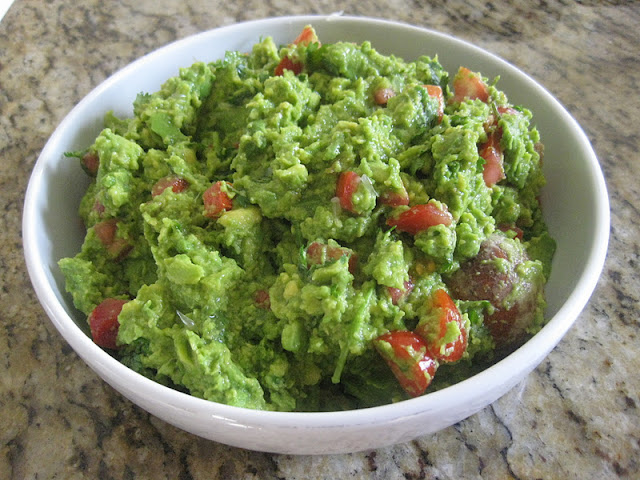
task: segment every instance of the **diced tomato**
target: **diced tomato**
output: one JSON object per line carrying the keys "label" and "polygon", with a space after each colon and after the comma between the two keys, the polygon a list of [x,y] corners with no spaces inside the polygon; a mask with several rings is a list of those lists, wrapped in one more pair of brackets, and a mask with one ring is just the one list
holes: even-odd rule
{"label": "diced tomato", "polygon": [[91,176],[95,177],[98,171],[100,162],[98,154],[95,152],[86,152],[81,159],[81,163],[84,170]]}
{"label": "diced tomato", "polygon": [[282,58],[280,62],[276,67],[274,71],[274,76],[279,76],[283,75],[284,70],[290,70],[296,75],[302,72],[303,66],[301,63],[290,60],[289,57],[286,56]]}
{"label": "diced tomato", "polygon": [[113,241],[116,235],[117,227],[117,219],[110,219],[98,223],[94,226],[94,230],[98,238],[104,246],[109,246]]}
{"label": "diced tomato", "polygon": [[508,232],[511,231],[515,233],[515,237],[514,238],[521,240],[523,239],[524,232],[520,228],[515,225],[509,224],[500,224],[499,226],[498,224],[498,229],[504,232]]}
{"label": "diced tomato", "polygon": [[93,207],[93,210],[97,212],[100,217],[105,211],[105,207],[100,201],[96,200]]}
{"label": "diced tomato", "polygon": [[232,199],[223,188],[226,185],[232,186],[226,182],[220,181],[216,181],[203,193],[204,215],[209,218],[218,218],[223,212],[233,208],[233,201]]}
{"label": "diced tomato", "polygon": [[[444,289],[439,289],[434,292],[432,303],[432,308],[436,315],[437,322],[434,322],[432,317],[428,318],[427,321],[420,322],[416,328],[415,332],[423,338],[427,343],[432,356],[437,360],[441,362],[453,362],[459,360],[466,350],[468,341],[468,333],[464,325],[463,318],[454,302],[449,295]],[[449,323],[455,322],[460,330],[460,334],[457,339],[446,344],[443,343],[447,332]]]}
{"label": "diced tomato", "polygon": [[[493,129],[494,130],[497,124],[497,120],[496,116],[492,112],[488,117],[483,126],[486,133],[490,133]],[[501,116],[506,114],[511,115],[521,114],[518,110],[509,106],[498,106],[497,111]]]}
{"label": "diced tomato", "polygon": [[387,104],[388,100],[396,95],[396,93],[393,89],[389,88],[378,88],[374,93],[374,100],[376,104],[383,106]]}
{"label": "diced tomato", "polygon": [[423,85],[426,89],[429,96],[438,100],[438,123],[441,123],[444,113],[444,97],[443,92],[440,86],[434,85]]}
{"label": "diced tomato", "polygon": [[127,300],[108,298],[99,303],[90,314],[88,319],[93,340],[96,344],[104,348],[114,349],[118,348],[116,341],[119,327],[118,317],[122,309],[123,305],[127,303]]}
{"label": "diced tomato", "polygon": [[293,43],[296,45],[300,45],[307,46],[312,43],[320,43],[317,36],[315,32],[311,26],[305,26],[300,34],[296,38]]}
{"label": "diced tomato", "polygon": [[500,141],[502,134],[501,129],[497,129],[490,133],[486,142],[479,147],[479,154],[486,162],[483,168],[483,176],[485,183],[488,187],[491,187],[506,177],[505,176],[503,165],[503,153]]}
{"label": "diced tomato", "polygon": [[93,228],[96,235],[100,241],[104,246],[111,257],[116,260],[120,260],[126,256],[133,247],[128,240],[117,236],[118,224],[118,219],[112,218],[95,224]]}
{"label": "diced tomato", "polygon": [[453,80],[453,85],[454,95],[452,100],[455,104],[466,99],[479,99],[484,102],[487,102],[489,98],[489,90],[479,74],[472,72],[467,67],[460,67]]}
{"label": "diced tomato", "polygon": [[152,188],[151,194],[153,198],[154,197],[161,194],[164,190],[170,187],[174,193],[179,193],[185,190],[190,184],[183,178],[176,176],[172,175],[163,178],[157,181]]}
{"label": "diced tomato", "polygon": [[[424,393],[432,381],[438,367],[437,361],[429,355],[426,341],[413,332],[400,330],[388,332],[375,339],[373,343],[375,347],[387,363],[402,387],[410,396],[416,397]],[[385,346],[385,342],[392,347],[390,352]]]}
{"label": "diced tomato", "polygon": [[510,106],[498,106],[497,108],[498,112],[502,115],[504,114],[515,115],[520,113],[519,111],[514,108]]}
{"label": "diced tomato", "polygon": [[307,248],[306,255],[307,261],[307,265],[309,268],[313,265],[322,265],[328,262],[336,261],[344,256],[348,256],[348,270],[353,275],[355,274],[357,266],[357,256],[351,249],[344,247],[331,246],[320,242],[312,242]]}
{"label": "diced tomato", "polygon": [[[303,71],[303,64],[292,61],[289,57],[284,56],[274,70],[274,76],[281,76],[285,70],[291,70],[296,76]],[[307,46],[312,43],[320,43],[316,34],[312,27],[306,26],[293,42],[294,45],[300,45]]]}
{"label": "diced tomato", "polygon": [[356,173],[352,171],[346,171],[341,173],[338,179],[336,190],[336,196],[339,200],[341,208],[356,214],[353,203],[353,194],[356,192],[361,181],[361,177]]}
{"label": "diced tomato", "polygon": [[413,281],[410,279],[406,281],[405,280],[403,289],[392,287],[387,287],[389,294],[394,305],[398,305],[402,301],[407,298],[413,289],[414,285]]}
{"label": "diced tomato", "polygon": [[322,243],[318,242],[312,242],[307,248],[306,252],[308,267],[310,267],[313,265],[319,265],[323,264],[325,260],[326,250],[326,245]]}
{"label": "diced tomato", "polygon": [[269,291],[262,289],[255,291],[253,298],[255,305],[259,308],[269,310],[271,305],[270,300]]}
{"label": "diced tomato", "polygon": [[392,207],[409,205],[410,198],[403,184],[401,191],[388,191],[383,193],[380,197],[380,201],[384,204]]}
{"label": "diced tomato", "polygon": [[412,207],[408,210],[404,211],[395,217],[390,217],[387,221],[387,225],[394,226],[400,231],[415,235],[424,230],[436,225],[441,225],[449,226],[454,219],[445,205],[442,210],[436,205],[431,202],[426,204],[419,204]]}

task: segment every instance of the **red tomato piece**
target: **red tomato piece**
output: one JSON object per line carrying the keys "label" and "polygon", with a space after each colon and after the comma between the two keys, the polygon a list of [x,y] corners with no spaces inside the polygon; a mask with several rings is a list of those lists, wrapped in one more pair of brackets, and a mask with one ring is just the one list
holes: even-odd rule
{"label": "red tomato piece", "polygon": [[522,240],[523,238],[524,233],[522,229],[521,229],[515,225],[509,224],[500,224],[499,226],[498,224],[498,229],[504,232],[508,232],[511,231],[515,233],[515,238]]}
{"label": "red tomato piece", "polygon": [[262,309],[269,310],[271,306],[270,303],[270,298],[269,294],[267,290],[262,289],[256,291],[253,296],[254,302],[257,307]]}
{"label": "red tomato piece", "polygon": [[[484,129],[488,134],[497,124],[497,120],[498,120],[494,114],[490,114],[487,119],[484,125]],[[500,116],[505,114],[512,115],[516,115],[521,113],[517,110],[509,106],[498,106],[497,111]]]}
{"label": "red tomato piece", "polygon": [[105,211],[105,207],[100,201],[96,200],[93,207],[93,210],[97,212],[100,217]]}
{"label": "red tomato piece", "polygon": [[353,196],[357,189],[361,181],[361,177],[356,173],[352,171],[345,171],[339,176],[336,189],[336,196],[339,200],[341,208],[356,214],[353,203]]}
{"label": "red tomato piece", "polygon": [[108,246],[112,244],[114,239],[116,235],[117,227],[117,219],[110,219],[98,223],[94,225],[94,230],[98,238],[104,246]]}
{"label": "red tomato piece", "polygon": [[90,314],[88,319],[93,340],[96,344],[104,348],[113,349],[117,349],[117,336],[119,327],[118,316],[127,300],[108,298],[99,303]]}
{"label": "red tomato piece", "polygon": [[[437,361],[429,355],[426,341],[412,331],[392,331],[384,334],[374,340],[374,346],[387,363],[402,387],[410,396],[416,397],[424,393],[432,381],[438,367]],[[381,342],[386,342],[392,347],[391,351],[383,346]]]}
{"label": "red tomato piece", "polygon": [[441,123],[444,113],[444,97],[443,92],[440,86],[434,85],[423,85],[426,89],[429,96],[438,100],[438,123]]}
{"label": "red tomato piece", "polygon": [[94,152],[86,152],[81,159],[81,162],[84,169],[89,175],[95,177],[98,171],[100,162],[98,154]]}
{"label": "red tomato piece", "polygon": [[185,190],[189,185],[187,181],[182,178],[177,176],[172,175],[163,178],[157,181],[152,188],[151,194],[153,198],[154,197],[161,194],[164,190],[170,187],[174,193],[179,193]]}
{"label": "red tomato piece", "polygon": [[222,181],[216,181],[203,193],[204,215],[209,218],[218,218],[223,212],[233,208],[233,201],[232,199],[223,188],[225,184],[230,186],[232,185]]}
{"label": "red tomato piece", "polygon": [[312,27],[306,25],[296,39],[292,42],[296,45],[300,45],[307,46],[312,43],[320,43],[316,34]]}
{"label": "red tomato piece", "polygon": [[133,247],[128,240],[117,236],[118,220],[114,218],[95,223],[93,228],[96,235],[106,249],[110,256],[116,260],[120,260],[126,256]]}
{"label": "red tomato piece", "polygon": [[[432,301],[432,307],[437,313],[438,320],[435,331],[433,329],[434,325],[431,321],[419,323],[416,329],[416,333],[426,340],[432,356],[437,360],[441,362],[453,362],[459,360],[466,350],[468,341],[468,333],[464,325],[463,318],[454,302],[446,291],[441,288],[435,291]],[[448,328],[448,323],[455,322],[461,332],[457,339],[446,344],[443,344]]]}
{"label": "red tomato piece", "polygon": [[326,245],[319,242],[312,242],[307,248],[306,252],[308,267],[315,265],[319,265],[324,263],[324,258],[326,250]]}
{"label": "red tomato piece", "polygon": [[502,115],[503,114],[515,115],[521,113],[517,110],[509,106],[498,106],[497,108],[498,112]]}
{"label": "red tomato piece", "polygon": [[489,188],[505,178],[505,175],[503,165],[503,153],[500,141],[502,134],[499,129],[490,133],[486,142],[479,147],[479,154],[486,162],[483,168],[483,176],[485,183]]}
{"label": "red tomato piece", "polygon": [[[291,70],[296,76],[303,71],[303,64],[291,60],[288,56],[284,56],[274,70],[274,76],[281,76],[285,70]],[[312,27],[306,26],[296,38],[293,42],[294,45],[308,46],[312,43],[320,43],[316,34]]]}
{"label": "red tomato piece", "polygon": [[348,256],[348,269],[351,274],[355,275],[357,264],[358,257],[353,251],[347,248],[327,246],[327,257],[333,261],[337,260],[345,255]]}
{"label": "red tomato piece", "polygon": [[407,298],[413,289],[414,285],[413,281],[410,279],[404,282],[404,287],[401,289],[393,287],[387,287],[389,294],[394,305],[398,305],[402,301]]}
{"label": "red tomato piece", "polygon": [[292,61],[289,57],[285,56],[281,60],[279,64],[275,67],[274,74],[275,76],[279,76],[283,75],[284,70],[290,70],[296,75],[302,72],[303,66],[301,63]]}
{"label": "red tomato piece", "polygon": [[344,256],[348,256],[348,270],[353,275],[355,274],[357,266],[357,256],[351,249],[344,247],[340,247],[327,245],[320,242],[312,242],[307,248],[306,255],[308,269],[313,265],[323,265],[328,262],[336,261]]}
{"label": "red tomato piece", "polygon": [[112,245],[116,238],[116,234],[118,226],[118,220],[113,218],[111,219],[105,220],[94,225],[94,230],[98,238],[103,245],[108,248]]}
{"label": "red tomato piece", "polygon": [[472,72],[467,67],[460,67],[453,80],[453,84],[454,96],[452,100],[455,104],[466,99],[479,99],[484,102],[487,102],[489,98],[489,90],[479,74]]}
{"label": "red tomato piece", "polygon": [[381,202],[385,205],[391,206],[392,207],[409,205],[409,195],[403,185],[401,191],[388,191],[382,194],[380,197]]}
{"label": "red tomato piece", "polygon": [[419,204],[412,207],[408,210],[404,211],[397,216],[387,219],[387,225],[396,227],[399,231],[408,233],[414,235],[433,226],[441,224],[447,226],[453,221],[453,217],[445,206],[441,209],[436,205],[432,203]]}

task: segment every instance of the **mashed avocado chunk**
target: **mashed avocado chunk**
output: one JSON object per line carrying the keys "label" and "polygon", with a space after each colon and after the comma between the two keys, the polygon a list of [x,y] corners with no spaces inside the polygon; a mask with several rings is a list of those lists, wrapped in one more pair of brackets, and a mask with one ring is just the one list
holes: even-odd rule
{"label": "mashed avocado chunk", "polygon": [[[461,381],[517,347],[544,325],[544,285],[549,275],[555,246],[542,217],[538,196],[544,181],[541,169],[542,146],[529,109],[512,105],[494,83],[463,67],[451,77],[435,58],[424,56],[412,61],[378,53],[369,42],[322,44],[310,26],[292,44],[277,47],[271,38],[262,39],[249,53],[229,52],[222,59],[181,69],[156,92],[137,95],[131,119],[106,114],[104,129],[84,153],[75,153],[93,179],[78,209],[88,231],[80,253],[58,262],[76,307],[87,316],[94,340],[134,370],[161,383],[205,399],[241,407],[287,411],[317,411],[357,408],[394,402]],[[118,299],[116,312],[103,306],[106,299]]]}

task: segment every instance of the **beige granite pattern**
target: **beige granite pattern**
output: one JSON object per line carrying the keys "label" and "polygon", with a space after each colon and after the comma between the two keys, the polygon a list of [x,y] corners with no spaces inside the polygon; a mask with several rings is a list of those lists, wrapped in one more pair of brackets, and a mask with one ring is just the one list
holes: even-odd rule
{"label": "beige granite pattern", "polygon": [[[300,479],[369,478],[508,479],[567,479],[640,478],[640,294],[639,257],[640,179],[640,3],[633,1],[518,1],[330,0],[266,0],[208,1],[132,0],[71,2],[60,0],[15,0],[0,25],[0,479],[53,478]],[[48,137],[74,104],[110,74],[147,52],[183,36],[236,22],[268,16],[335,12],[389,18],[454,34],[492,51],[522,68],[550,90],[580,122],[598,154],[610,190],[612,225],[609,255],[595,295],[563,341],[530,376],[497,402],[468,419],[429,437],[384,449],[348,455],[294,457],[245,451],[197,438],[156,419],[120,396],[85,366],[48,321],[33,292],[23,262],[20,224],[23,198],[31,169]]]}

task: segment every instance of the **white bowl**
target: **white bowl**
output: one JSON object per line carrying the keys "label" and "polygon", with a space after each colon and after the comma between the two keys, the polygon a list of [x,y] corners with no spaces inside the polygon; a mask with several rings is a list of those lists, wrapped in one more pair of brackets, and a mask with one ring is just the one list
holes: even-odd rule
{"label": "white bowl", "polygon": [[[274,18],[237,24],[194,35],[166,46],[130,64],[97,87],[73,109],[54,132],[37,161],[26,194],[23,222],[24,248],[28,270],[36,293],[51,321],[80,357],[101,377],[130,400],[157,417],[194,434],[234,446],[263,451],[299,454],[342,453],[370,449],[406,441],[441,429],[466,418],[502,396],[541,362],[562,338],[586,304],[596,284],[605,260],[609,230],[609,206],[605,184],[596,156],[580,126],[546,90],[522,72],[496,56],[450,36],[415,27],[374,19],[332,15]],[[549,324],[510,356],[471,378],[446,389],[390,405],[353,411],[318,413],[290,413],[257,411],[213,403],[167,388],[128,369],[94,344],[87,334],[86,320],[73,306],[56,263],[61,258],[77,254],[85,234],[77,215],[77,207],[88,182],[78,164],[63,157],[63,152],[84,149],[100,132],[104,113],[110,109],[121,115],[131,115],[132,103],[138,92],[153,92],[181,66],[187,66],[197,60],[210,61],[221,57],[228,50],[248,51],[260,37],[272,36],[277,44],[289,43],[306,24],[313,24],[322,42],[370,40],[381,53],[392,54],[411,60],[422,54],[438,55],[440,62],[452,74],[461,64],[490,78],[500,74],[499,88],[506,92],[512,103],[531,107],[545,146],[544,172],[549,182],[541,195],[548,226],[558,245],[547,290]]]}

